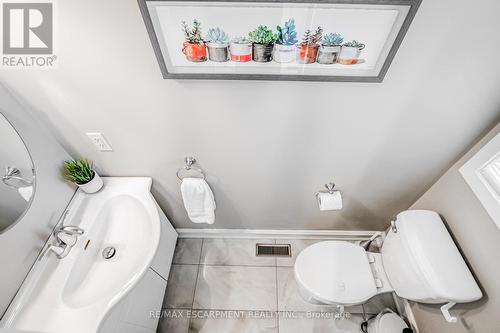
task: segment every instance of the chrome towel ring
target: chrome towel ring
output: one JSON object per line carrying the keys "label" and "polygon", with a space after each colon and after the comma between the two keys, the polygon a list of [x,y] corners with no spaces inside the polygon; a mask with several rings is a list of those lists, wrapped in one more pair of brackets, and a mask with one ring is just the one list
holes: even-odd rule
{"label": "chrome towel ring", "polygon": [[192,165],[196,164],[196,159],[193,157],[185,157],[184,159],[185,163],[185,166],[179,169],[176,173],[176,175],[179,180],[183,180],[183,178],[181,175],[181,171],[185,170],[188,171],[192,170],[196,171],[202,175],[194,178],[197,178],[206,179],[206,176],[204,172],[201,168]]}

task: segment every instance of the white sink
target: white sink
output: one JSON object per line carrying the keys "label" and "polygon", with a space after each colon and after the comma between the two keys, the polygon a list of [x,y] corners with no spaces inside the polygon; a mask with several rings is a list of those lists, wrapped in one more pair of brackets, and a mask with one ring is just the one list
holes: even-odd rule
{"label": "white sink", "polygon": [[[103,319],[113,306],[128,293],[141,278],[149,267],[156,253],[160,239],[160,219],[155,202],[150,193],[151,178],[123,178],[104,178],[104,187],[100,192],[90,195],[78,191],[69,207],[69,213],[64,224],[80,226],[85,231],[67,257],[58,260],[51,252],[36,264],[15,300],[2,320],[3,327],[40,332],[64,332],[83,333],[96,332]],[[116,253],[111,259],[104,259],[102,252],[107,247],[115,247]]]}

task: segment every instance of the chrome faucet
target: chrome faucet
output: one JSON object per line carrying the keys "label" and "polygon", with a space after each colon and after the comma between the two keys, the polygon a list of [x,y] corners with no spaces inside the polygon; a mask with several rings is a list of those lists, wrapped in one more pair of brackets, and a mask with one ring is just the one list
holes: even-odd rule
{"label": "chrome faucet", "polygon": [[78,237],[84,234],[84,230],[82,228],[75,226],[61,226],[54,229],[53,235],[55,240],[55,244],[49,244],[44,250],[40,256],[38,260],[40,260],[49,252],[54,252],[57,258],[61,259],[67,256],[73,246],[77,243]]}

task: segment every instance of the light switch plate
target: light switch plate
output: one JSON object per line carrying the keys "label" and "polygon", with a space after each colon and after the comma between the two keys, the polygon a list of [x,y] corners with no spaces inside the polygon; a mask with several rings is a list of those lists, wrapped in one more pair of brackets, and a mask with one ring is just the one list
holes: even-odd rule
{"label": "light switch plate", "polygon": [[111,146],[105,138],[102,133],[98,132],[89,132],[91,133],[86,133],[86,134],[99,151],[106,152],[114,151],[113,150]]}

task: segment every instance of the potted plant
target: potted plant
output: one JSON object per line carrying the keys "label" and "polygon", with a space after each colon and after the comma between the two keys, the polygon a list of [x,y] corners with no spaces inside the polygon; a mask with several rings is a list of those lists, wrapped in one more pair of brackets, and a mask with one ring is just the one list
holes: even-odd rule
{"label": "potted plant", "polygon": [[240,62],[247,62],[252,60],[252,42],[245,37],[235,37],[230,42],[230,57],[231,61]]}
{"label": "potted plant", "polygon": [[78,159],[64,162],[64,177],[69,181],[74,183],[81,188],[84,192],[89,193],[94,193],[100,190],[103,186],[103,181],[95,170],[92,162],[86,159]]}
{"label": "potted plant", "polygon": [[283,63],[287,63],[291,62],[295,60],[295,45],[298,41],[296,35],[297,37],[297,33],[295,30],[295,23],[294,19],[290,19],[286,21],[283,27],[279,26],[276,27],[277,31],[276,38],[277,36],[276,43],[274,49],[273,58],[276,62]]}
{"label": "potted plant", "polygon": [[330,33],[323,36],[320,47],[318,53],[317,62],[321,64],[332,64],[336,62],[337,56],[340,52],[342,43],[343,43],[343,38],[340,34],[336,33]]}
{"label": "potted plant", "polygon": [[319,47],[319,43],[321,39],[322,35],[322,28],[319,26],[313,34],[309,29],[305,31],[302,41],[298,46],[297,61],[299,63],[307,64],[315,62],[317,57]]}
{"label": "potted plant", "polygon": [[353,41],[345,43],[342,45],[340,53],[338,56],[337,62],[341,64],[348,65],[357,64],[361,52],[365,47],[365,45],[356,41],[357,40],[353,40]]}
{"label": "potted plant", "polygon": [[253,31],[249,33],[249,38],[252,43],[252,56],[254,61],[259,62],[270,62],[272,59],[272,53],[276,37],[272,30],[265,26],[260,25]]}
{"label": "potted plant", "polygon": [[207,60],[207,53],[206,46],[202,38],[201,24],[198,20],[194,19],[193,22],[193,27],[191,28],[188,27],[185,21],[181,23],[185,38],[182,51],[188,60],[194,62],[202,62]]}
{"label": "potted plant", "polygon": [[220,62],[224,62],[229,60],[229,37],[224,30],[218,28],[213,28],[209,30],[205,39],[207,43],[209,59],[212,61]]}

